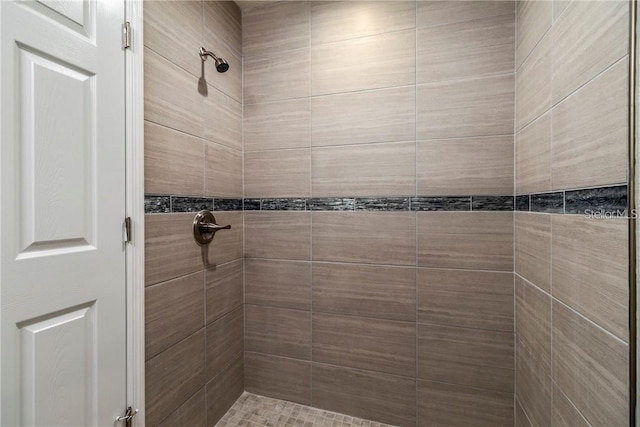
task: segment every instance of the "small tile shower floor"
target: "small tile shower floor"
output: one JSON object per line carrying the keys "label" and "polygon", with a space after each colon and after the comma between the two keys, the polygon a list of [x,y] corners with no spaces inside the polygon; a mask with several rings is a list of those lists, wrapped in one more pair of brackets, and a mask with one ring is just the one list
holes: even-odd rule
{"label": "small tile shower floor", "polygon": [[218,423],[216,427],[323,427],[349,427],[353,426],[374,427],[394,427],[389,425],[322,410],[299,404],[244,392],[241,396]]}

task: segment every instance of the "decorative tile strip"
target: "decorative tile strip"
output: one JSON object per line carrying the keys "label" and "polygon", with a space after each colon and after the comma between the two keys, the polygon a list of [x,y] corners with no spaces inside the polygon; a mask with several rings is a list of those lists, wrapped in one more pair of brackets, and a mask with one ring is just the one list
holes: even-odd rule
{"label": "decorative tile strip", "polygon": [[214,205],[213,198],[193,197],[171,196],[171,212],[197,212],[201,210],[213,210]]}
{"label": "decorative tile strip", "polygon": [[261,210],[273,210],[296,211],[306,211],[306,199],[302,198],[270,198],[266,199],[261,199]]}
{"label": "decorative tile strip", "polygon": [[565,193],[565,213],[570,214],[584,214],[605,213],[612,214],[616,216],[624,216],[628,207],[627,196],[627,185],[615,186],[567,191]]}
{"label": "decorative tile strip", "polygon": [[515,210],[520,211],[529,211],[530,209],[530,198],[528,194],[527,195],[523,195],[517,196],[514,198],[516,199],[515,204]]}
{"label": "decorative tile strip", "polygon": [[145,195],[144,203],[145,213],[167,213],[171,212],[171,203],[170,196],[165,196]]}
{"label": "decorative tile strip", "polygon": [[307,200],[307,209],[311,211],[353,211],[355,204],[355,198],[311,198]]}
{"label": "decorative tile strip", "polygon": [[411,197],[411,211],[467,211],[471,210],[471,200],[470,196],[465,196],[461,197],[457,196],[443,197],[432,196],[426,197]]}
{"label": "decorative tile strip", "polygon": [[530,212],[555,213],[564,213],[564,192],[555,192],[549,193],[530,194]]}
{"label": "decorative tile strip", "polygon": [[259,211],[261,207],[261,200],[259,199],[254,198],[250,199],[243,199],[243,210],[248,211]]}
{"label": "decorative tile strip", "polygon": [[514,211],[514,196],[471,196],[471,205],[473,211]]}
{"label": "decorative tile strip", "polygon": [[360,211],[410,211],[410,197],[395,197],[391,198],[379,197],[373,197],[369,198],[355,198],[355,210]]}
{"label": "decorative tile strip", "polygon": [[229,198],[193,197],[149,194],[145,196],[145,213],[195,212],[203,209],[219,211],[405,211],[514,211],[567,214],[607,214],[619,216],[627,213],[627,184],[602,187],[510,196],[409,196],[377,197],[271,198]]}
{"label": "decorative tile strip", "polygon": [[214,211],[243,211],[243,199],[232,199],[214,198]]}

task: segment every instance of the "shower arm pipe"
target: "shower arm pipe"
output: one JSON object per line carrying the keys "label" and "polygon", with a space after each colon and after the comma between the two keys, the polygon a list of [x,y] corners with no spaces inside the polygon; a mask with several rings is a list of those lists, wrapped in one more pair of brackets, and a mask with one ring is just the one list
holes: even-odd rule
{"label": "shower arm pipe", "polygon": [[199,54],[202,60],[205,61],[206,61],[208,56],[212,57],[215,60],[220,59],[212,52],[207,50],[203,47],[202,46],[199,50]]}

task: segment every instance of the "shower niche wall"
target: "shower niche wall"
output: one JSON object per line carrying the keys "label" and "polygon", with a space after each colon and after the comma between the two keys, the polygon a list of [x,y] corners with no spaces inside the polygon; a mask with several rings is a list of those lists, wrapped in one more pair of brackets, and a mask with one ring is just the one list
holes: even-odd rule
{"label": "shower niche wall", "polygon": [[[608,419],[625,425],[628,411],[626,301],[626,219],[597,220],[580,214],[587,208],[612,209],[626,204],[626,161],[628,70],[628,2],[397,1],[271,2],[233,2],[145,2],[147,257],[147,420],[150,425],[214,425],[244,390],[379,422],[403,426],[458,425],[597,425]],[[190,235],[192,217],[201,207],[213,210],[219,223],[232,223],[231,231],[218,233],[204,256]],[[201,45],[229,61],[229,71],[217,74],[213,61],[200,62]]]}

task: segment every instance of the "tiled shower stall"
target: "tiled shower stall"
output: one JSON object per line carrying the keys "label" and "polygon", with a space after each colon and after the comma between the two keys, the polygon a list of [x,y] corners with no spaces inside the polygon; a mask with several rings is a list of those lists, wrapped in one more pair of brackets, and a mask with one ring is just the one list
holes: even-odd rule
{"label": "tiled shower stall", "polygon": [[[147,425],[215,425],[244,391],[399,426],[470,425],[566,426],[591,425],[621,426],[628,424],[628,264],[626,219],[584,214],[626,209],[629,66],[629,3],[622,1],[427,1],[241,2],[207,1],[145,1],[146,383]],[[195,243],[191,230],[194,213],[202,209],[213,210],[219,224],[232,224],[203,249]],[[201,45],[229,61],[230,70],[222,74],[197,55]]]}

